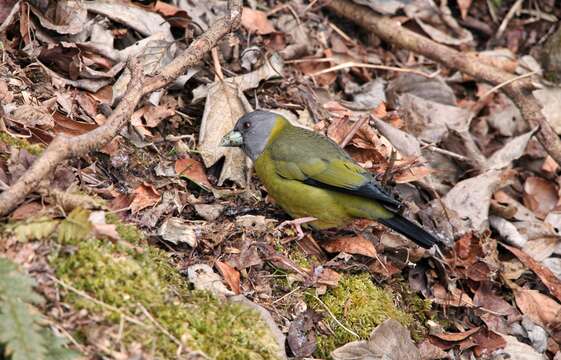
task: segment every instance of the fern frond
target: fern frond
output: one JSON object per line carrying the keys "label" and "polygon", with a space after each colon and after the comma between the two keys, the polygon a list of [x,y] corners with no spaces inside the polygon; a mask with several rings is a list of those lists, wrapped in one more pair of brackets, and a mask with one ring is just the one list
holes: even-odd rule
{"label": "fern frond", "polygon": [[77,353],[63,347],[65,340],[55,336],[49,331],[39,326],[40,316],[34,314],[32,304],[38,304],[44,302],[43,298],[33,291],[35,283],[32,278],[18,271],[16,264],[5,258],[0,257],[0,359],[23,360],[70,360],[76,357]]}
{"label": "fern frond", "polygon": [[29,311],[28,306],[20,300],[11,298],[12,299],[4,299],[1,305],[0,322],[0,343],[5,344],[6,351],[6,355],[11,356],[11,360],[39,360],[44,359],[46,351],[43,337],[39,334],[36,322],[39,319]]}

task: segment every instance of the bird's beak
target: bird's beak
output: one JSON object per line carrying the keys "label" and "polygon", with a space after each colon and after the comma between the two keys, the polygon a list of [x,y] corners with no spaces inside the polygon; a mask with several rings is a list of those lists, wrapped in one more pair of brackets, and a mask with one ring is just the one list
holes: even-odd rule
{"label": "bird's beak", "polygon": [[243,145],[243,139],[242,134],[238,131],[232,130],[223,137],[220,143],[220,146],[229,147],[239,147]]}

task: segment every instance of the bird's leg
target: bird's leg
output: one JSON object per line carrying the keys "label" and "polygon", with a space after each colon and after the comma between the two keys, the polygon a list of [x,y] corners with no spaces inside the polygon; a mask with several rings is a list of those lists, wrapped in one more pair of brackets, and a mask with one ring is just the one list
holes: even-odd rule
{"label": "bird's leg", "polygon": [[301,225],[317,220],[317,218],[313,217],[301,217],[303,218],[299,218],[292,220],[288,220],[281,223],[277,228],[277,229],[281,229],[289,225],[292,225],[295,229],[298,235],[297,240],[299,240],[303,238],[304,237],[304,233],[301,227]]}

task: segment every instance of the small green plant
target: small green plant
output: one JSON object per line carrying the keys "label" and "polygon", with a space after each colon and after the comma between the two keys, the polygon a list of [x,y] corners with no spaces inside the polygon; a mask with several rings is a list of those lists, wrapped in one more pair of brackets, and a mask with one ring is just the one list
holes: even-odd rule
{"label": "small green plant", "polygon": [[412,315],[396,307],[392,293],[374,285],[369,274],[359,274],[357,275],[346,275],[342,276],[337,287],[328,291],[321,299],[312,294],[308,294],[307,299],[310,306],[317,311],[325,313],[324,323],[331,329],[333,333],[318,336],[317,341],[318,346],[315,355],[320,358],[329,358],[331,352],[336,348],[352,341],[368,339],[369,335],[375,327],[390,318],[399,321],[402,325],[409,327],[415,322]]}
{"label": "small green plant", "polygon": [[66,340],[57,337],[48,330],[40,325],[40,317],[32,306],[43,302],[43,298],[33,291],[34,281],[30,277],[18,271],[16,264],[5,258],[0,257],[0,349],[4,348],[0,354],[0,358],[15,360],[65,360],[77,357],[77,353],[64,347]]}

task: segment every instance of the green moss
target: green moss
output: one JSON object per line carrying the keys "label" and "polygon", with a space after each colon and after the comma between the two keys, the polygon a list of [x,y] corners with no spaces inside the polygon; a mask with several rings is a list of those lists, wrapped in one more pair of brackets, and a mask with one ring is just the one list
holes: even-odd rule
{"label": "green moss", "polygon": [[[84,309],[103,319],[101,324],[118,326],[124,315],[141,321],[142,325],[126,320],[121,340],[127,345],[137,341],[156,358],[175,358],[178,345],[174,339],[179,339],[186,347],[202,351],[214,359],[274,359],[278,347],[268,328],[255,311],[245,306],[220,301],[208,293],[190,290],[185,280],[169,262],[168,254],[148,245],[141,253],[120,243],[116,244],[95,239],[90,239],[73,244],[77,247],[72,254],[57,254],[52,261],[58,277],[66,283],[110,306],[103,306],[74,292],[66,292],[63,300],[77,309]],[[129,242],[140,243],[142,236],[133,226],[118,224],[120,235]],[[168,336],[146,315],[147,311],[172,337]]]}
{"label": "green moss", "polygon": [[288,258],[294,262],[294,263],[300,267],[308,270],[312,268],[314,264],[318,265],[320,263],[315,256],[311,256],[311,257],[306,254],[294,244],[288,253]]}
{"label": "green moss", "polygon": [[[307,296],[309,305],[316,310],[326,313],[324,321],[334,334],[319,335],[317,339],[318,345],[315,355],[321,358],[329,358],[329,354],[336,348],[349,342],[361,339],[367,339],[374,328],[389,318],[395,319],[405,326],[410,327],[415,321],[412,315],[396,307],[392,293],[375,286],[372,282],[368,273],[358,275],[348,275],[342,276],[337,287],[328,291],[325,295],[321,296],[322,304],[312,295]],[[359,335],[359,339],[336,323],[333,316],[346,327]],[[333,317],[325,311],[325,306],[329,309]]]}
{"label": "green moss", "polygon": [[131,224],[126,224],[122,223],[116,214],[112,213],[106,213],[106,222],[110,224],[116,224],[116,229],[118,233],[123,240],[132,244],[140,244],[144,237],[143,233],[135,226]]}
{"label": "green moss", "polygon": [[404,280],[400,280],[390,286],[389,292],[390,291],[395,294],[394,298],[398,307],[407,313],[412,315],[414,321],[409,328],[413,340],[417,342],[422,340],[426,335],[426,324],[428,320],[435,320],[432,311],[431,313],[432,303],[429,299],[424,299],[418,294],[414,292]]}
{"label": "green moss", "polygon": [[0,142],[3,142],[8,145],[20,149],[24,149],[33,155],[40,155],[44,149],[42,145],[34,144],[30,144],[27,140],[20,138],[13,137],[8,134],[4,132],[0,132]]}

